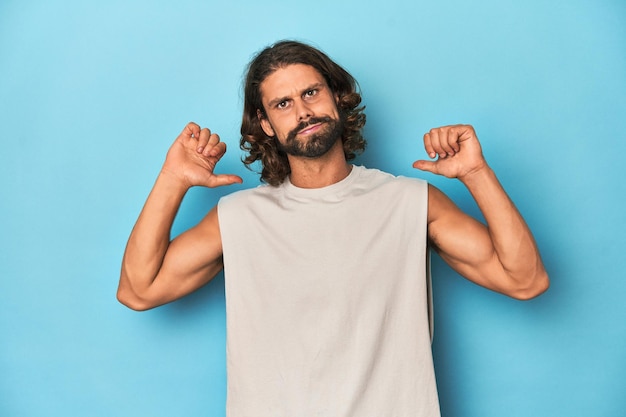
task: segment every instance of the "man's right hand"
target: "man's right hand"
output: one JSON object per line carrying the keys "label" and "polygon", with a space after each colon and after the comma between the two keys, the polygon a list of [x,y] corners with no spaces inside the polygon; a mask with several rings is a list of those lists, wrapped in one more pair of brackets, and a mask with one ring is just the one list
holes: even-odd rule
{"label": "man's right hand", "polygon": [[189,122],[177,138],[169,150],[162,170],[162,174],[172,175],[179,179],[187,189],[193,186],[203,186],[211,188],[243,182],[240,176],[226,174],[214,174],[214,168],[226,151],[226,144],[220,141],[219,136],[206,128],[202,128],[195,123]]}

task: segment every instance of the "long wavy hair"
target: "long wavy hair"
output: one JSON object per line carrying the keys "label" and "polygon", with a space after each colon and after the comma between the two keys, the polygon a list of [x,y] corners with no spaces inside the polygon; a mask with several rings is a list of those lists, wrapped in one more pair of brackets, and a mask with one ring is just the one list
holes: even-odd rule
{"label": "long wavy hair", "polygon": [[323,76],[332,92],[338,96],[338,111],[344,122],[344,130],[341,137],[344,153],[347,160],[352,160],[365,149],[366,142],[362,135],[362,130],[366,120],[363,107],[358,107],[361,102],[361,98],[356,81],[350,74],[321,51],[311,46],[295,41],[281,41],[259,52],[248,65],[244,89],[244,105],[242,121],[240,146],[247,154],[242,160],[249,169],[257,160],[262,164],[261,181],[276,186],[282,183],[291,171],[286,154],[278,149],[275,137],[267,136],[261,127],[260,118],[267,117],[262,102],[260,86],[264,79],[278,69],[293,64],[303,64],[312,66]]}

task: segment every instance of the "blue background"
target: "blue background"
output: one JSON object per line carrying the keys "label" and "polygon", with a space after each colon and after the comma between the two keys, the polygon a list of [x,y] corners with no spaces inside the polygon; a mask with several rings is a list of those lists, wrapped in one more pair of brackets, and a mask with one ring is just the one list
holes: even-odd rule
{"label": "blue background", "polygon": [[[0,416],[222,416],[225,397],[225,325],[222,275],[184,300],[144,313],[132,312],[116,302],[115,293],[124,245],[172,140],[190,119],[217,132],[231,146],[219,169],[244,176],[246,188],[259,184],[256,176],[241,165],[238,134],[242,103],[240,88],[244,66],[255,51],[277,40],[289,37],[314,43],[348,69],[359,80],[367,108],[369,148],[359,162],[395,173],[423,177],[439,186],[465,210],[480,215],[468,194],[459,183],[413,171],[411,162],[425,157],[420,138],[429,128],[444,124],[472,123],[478,131],[487,158],[534,231],[553,282],[549,293],[529,302],[518,302],[466,282],[436,258],[434,263],[436,315],[434,351],[443,416],[619,416],[626,408],[625,216],[623,212],[626,97],[626,3],[621,1],[379,1],[375,2],[323,0],[313,3],[269,1],[217,2],[187,0],[167,1],[58,2],[5,0],[0,3],[0,223]],[[198,221],[220,196],[238,187],[210,190],[194,189],[188,194],[175,225],[176,234]]]}

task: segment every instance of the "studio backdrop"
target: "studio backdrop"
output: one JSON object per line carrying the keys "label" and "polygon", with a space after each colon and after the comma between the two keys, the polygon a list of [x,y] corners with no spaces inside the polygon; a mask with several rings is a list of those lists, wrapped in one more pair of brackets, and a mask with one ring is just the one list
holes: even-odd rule
{"label": "studio backdrop", "polygon": [[462,209],[480,218],[480,213],[461,183],[413,170],[412,161],[425,158],[421,136],[432,127],[462,122],[475,126],[486,157],[532,229],[553,282],[548,293],[528,302],[516,301],[466,282],[434,255],[433,262],[435,329],[433,348],[442,413],[447,417],[620,416],[626,408],[626,311],[624,181],[626,94],[626,3],[618,0],[577,1],[356,1],[283,2],[279,1],[85,1],[3,0],[0,11],[0,416],[12,417],[104,416],[108,417],[223,416],[225,412],[225,307],[223,274],[197,292],[175,303],[139,314],[117,303],[115,295],[125,243],[173,139],[190,120],[217,132],[230,148],[217,169],[244,177],[243,185],[214,189],[193,189],[185,198],[174,227],[174,235],[198,222],[223,194],[259,185],[258,175],[242,166],[238,135],[242,109],[241,83],[246,65],[255,52],[280,39],[297,39],[321,48],[358,79],[366,108],[368,149],[355,163],[397,174],[424,178],[446,192]]}

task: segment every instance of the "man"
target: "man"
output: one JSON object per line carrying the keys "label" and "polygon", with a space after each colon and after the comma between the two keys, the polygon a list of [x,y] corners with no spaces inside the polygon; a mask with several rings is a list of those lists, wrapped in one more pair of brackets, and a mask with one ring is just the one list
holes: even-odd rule
{"label": "man", "polygon": [[461,212],[441,191],[423,181],[395,176],[347,163],[366,145],[360,133],[365,121],[354,79],[323,53],[307,45],[286,40],[264,50],[252,60],[247,72],[241,145],[248,153],[245,164],[261,161],[263,186],[228,195],[196,226],[170,241],[170,228],[186,190],[193,186],[217,187],[242,182],[239,176],[214,173],[215,167],[227,149],[217,134],[190,122],[171,146],[162,170],[130,236],[122,268],[117,299],[131,308],[142,311],[177,299],[206,284],[224,267],[227,305],[228,397],[228,416],[437,416],[439,409],[429,339],[426,279],[427,242],[458,272],[475,283],[518,299],[534,298],[548,288],[548,278],[529,229],[482,156],[481,148],[472,126],[460,125],[436,128],[424,135],[424,146],[432,161],[417,160],[413,167],[462,181],[473,195],[487,222],[487,227]]}

